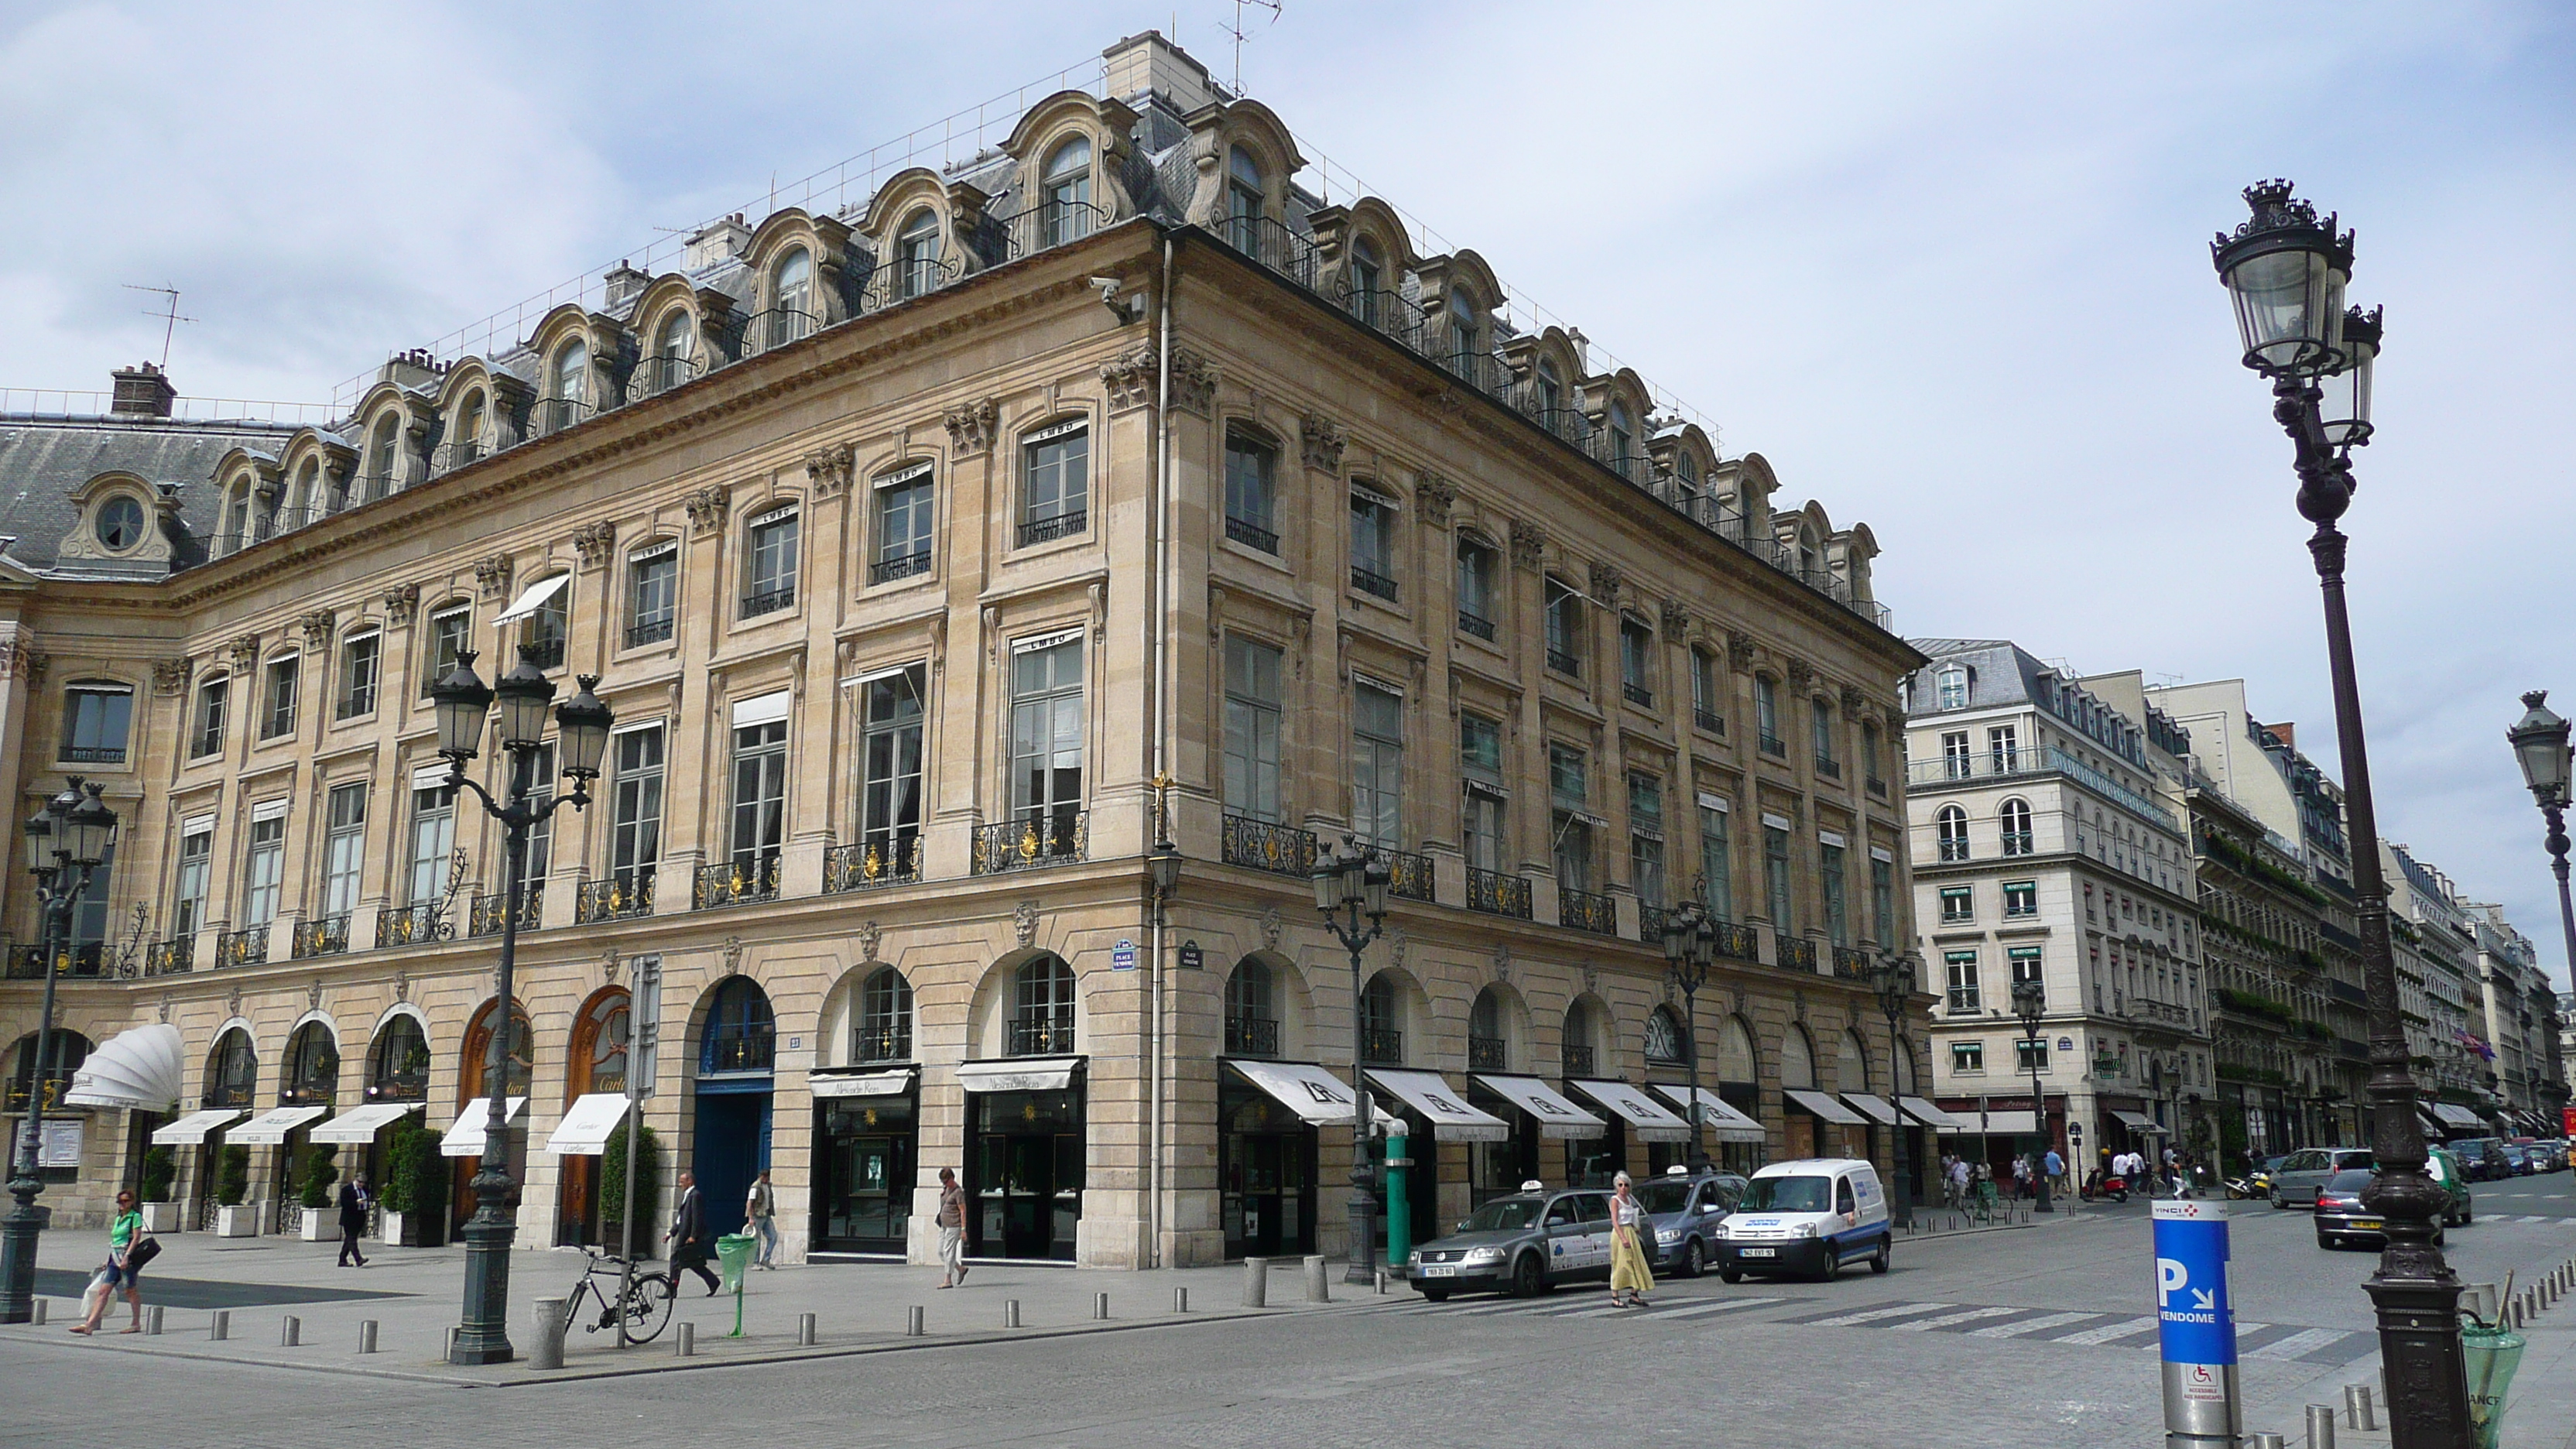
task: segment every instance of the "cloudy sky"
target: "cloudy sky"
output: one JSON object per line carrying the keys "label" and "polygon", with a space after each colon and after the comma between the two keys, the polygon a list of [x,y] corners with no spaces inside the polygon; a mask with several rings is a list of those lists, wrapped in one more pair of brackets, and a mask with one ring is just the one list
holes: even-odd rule
{"label": "cloudy sky", "polygon": [[[1243,82],[1323,153],[1721,426],[1726,451],[1764,452],[1787,490],[1879,535],[1879,591],[1909,635],[2004,636],[2082,670],[2247,681],[2256,712],[2332,740],[2318,611],[2287,461],[2261,382],[2242,371],[2206,240],[2242,215],[2241,185],[2286,175],[2360,231],[2354,299],[2388,306],[2376,441],[2360,456],[2351,583],[2384,830],[2512,914],[2565,975],[2538,821],[2502,740],[2521,689],[2553,685],[2576,712],[2570,493],[2547,353],[2576,332],[2576,11],[2543,3],[2251,5],[1288,3],[1243,49]],[[179,6],[21,0],[0,10],[0,387],[89,388],[162,344],[136,282],[185,292],[170,370],[186,395],[320,401],[395,348],[426,342],[727,210],[763,211],[770,189],[1095,57],[1119,35],[1158,25],[1226,74],[1231,3],[999,5],[364,4]]]}

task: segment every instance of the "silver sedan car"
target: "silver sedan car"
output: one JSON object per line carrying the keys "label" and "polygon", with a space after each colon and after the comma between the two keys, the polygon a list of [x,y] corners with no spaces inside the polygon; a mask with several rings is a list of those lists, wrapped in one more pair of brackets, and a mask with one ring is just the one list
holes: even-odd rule
{"label": "silver sedan car", "polygon": [[1405,1267],[1407,1279],[1424,1298],[1437,1302],[1456,1292],[1504,1291],[1528,1298],[1562,1283],[1609,1277],[1611,1226],[1608,1194],[1599,1190],[1527,1190],[1485,1202],[1449,1234],[1414,1248]]}

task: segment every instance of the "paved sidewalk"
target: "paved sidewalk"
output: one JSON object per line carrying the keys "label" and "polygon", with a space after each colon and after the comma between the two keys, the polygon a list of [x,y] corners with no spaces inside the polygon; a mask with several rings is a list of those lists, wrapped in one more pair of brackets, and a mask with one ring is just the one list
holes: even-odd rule
{"label": "paved sidewalk", "polygon": [[[670,1325],[650,1344],[621,1350],[610,1333],[569,1332],[563,1370],[529,1369],[534,1300],[567,1295],[586,1265],[575,1250],[524,1250],[513,1253],[509,1330],[521,1361],[485,1367],[455,1367],[442,1361],[447,1333],[461,1317],[464,1250],[371,1248],[366,1270],[335,1268],[336,1244],[277,1238],[226,1240],[195,1234],[164,1236],[165,1250],[145,1274],[145,1302],[164,1306],[161,1335],[117,1335],[129,1313],[120,1299],[94,1339],[68,1335],[87,1274],[68,1253],[73,1235],[51,1235],[38,1294],[47,1300],[49,1324],[0,1326],[0,1335],[75,1351],[110,1351],[484,1386],[901,1350],[981,1341],[1176,1327],[1211,1319],[1359,1309],[1414,1300],[1399,1282],[1385,1296],[1341,1283],[1341,1264],[1328,1264],[1330,1304],[1309,1304],[1298,1260],[1275,1261],[1267,1280],[1267,1308],[1242,1307],[1246,1271],[1239,1263],[1213,1268],[1107,1273],[1052,1266],[980,1264],[956,1290],[941,1290],[938,1268],[885,1263],[790,1266],[748,1273],[740,1307],[744,1337],[734,1339],[734,1295],[708,1296],[696,1276],[684,1274]],[[361,1320],[378,1322],[378,1353],[357,1353]],[[817,1315],[817,1345],[796,1345],[799,1314]],[[695,1356],[675,1356],[681,1323],[695,1324]],[[218,1308],[230,1311],[229,1339],[210,1338],[212,1315]],[[300,1346],[282,1346],[284,1319],[300,1319]],[[906,1334],[909,1309],[924,1309],[924,1336]],[[1019,1328],[1004,1329],[1006,1304],[1019,1303]],[[1093,1317],[1100,1293],[1109,1299],[1107,1320]],[[1188,1312],[1176,1312],[1176,1290],[1187,1290]]]}

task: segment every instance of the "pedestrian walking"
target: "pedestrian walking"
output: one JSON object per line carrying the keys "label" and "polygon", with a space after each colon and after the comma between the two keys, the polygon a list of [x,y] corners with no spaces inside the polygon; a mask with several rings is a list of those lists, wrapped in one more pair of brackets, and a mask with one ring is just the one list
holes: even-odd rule
{"label": "pedestrian walking", "polygon": [[371,1201],[364,1176],[358,1173],[341,1184],[338,1194],[338,1222],[342,1237],[337,1266],[355,1266],[362,1269],[368,1266],[359,1244],[368,1224],[368,1211]]}
{"label": "pedestrian walking", "polygon": [[941,1288],[951,1288],[963,1283],[968,1271],[963,1259],[965,1196],[953,1169],[943,1167],[939,1174],[940,1185],[935,1220],[938,1236],[938,1255],[945,1272]]}
{"label": "pedestrian walking", "polygon": [[2059,1153],[2052,1147],[2047,1151],[2044,1161],[2045,1176],[2054,1191],[2062,1195],[2066,1192],[2065,1164]]}
{"label": "pedestrian walking", "polygon": [[92,1281],[97,1294],[83,1321],[67,1331],[83,1336],[94,1334],[120,1285],[131,1308],[132,1322],[119,1333],[141,1333],[139,1282],[140,1267],[158,1249],[136,1250],[151,1241],[143,1236],[142,1220],[133,1192],[120,1190],[116,1196],[116,1215],[110,1224],[108,1257]]}
{"label": "pedestrian walking", "polygon": [[681,1193],[673,1225],[666,1235],[672,1245],[670,1255],[674,1276],[683,1269],[695,1272],[707,1285],[707,1296],[714,1296],[721,1288],[719,1276],[707,1266],[710,1256],[702,1199],[696,1187],[694,1174],[684,1169],[677,1178]]}
{"label": "pedestrian walking", "polygon": [[757,1175],[747,1194],[746,1203],[746,1219],[750,1230],[757,1238],[757,1256],[755,1266],[763,1270],[775,1270],[773,1259],[780,1237],[775,1222],[775,1197],[769,1170],[763,1169]]}
{"label": "pedestrian walking", "polygon": [[1633,1192],[1630,1176],[1623,1171],[1616,1174],[1611,1202],[1612,1230],[1612,1259],[1611,1296],[1613,1306],[1644,1306],[1654,1281],[1652,1271],[1642,1246],[1642,1227],[1646,1217]]}
{"label": "pedestrian walking", "polygon": [[2030,1158],[2026,1155],[2018,1155],[2014,1158],[2012,1166],[2014,1193],[2017,1198],[2026,1198],[2031,1196],[2032,1173]]}

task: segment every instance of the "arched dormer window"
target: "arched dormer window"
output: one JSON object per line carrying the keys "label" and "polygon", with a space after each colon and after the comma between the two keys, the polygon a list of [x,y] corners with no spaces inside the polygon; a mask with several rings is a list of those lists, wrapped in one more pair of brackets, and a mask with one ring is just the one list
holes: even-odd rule
{"label": "arched dormer window", "polygon": [[447,440],[438,450],[439,471],[443,473],[469,465],[481,456],[486,420],[485,393],[477,389],[467,393],[457,407],[454,423]]}
{"label": "arched dormer window", "polygon": [[1623,402],[1613,401],[1608,410],[1609,441],[1612,467],[1623,477],[1634,481],[1635,475],[1637,433],[1634,417]]}
{"label": "arched dormer window", "polygon": [[1087,137],[1077,135],[1060,143],[1048,158],[1041,177],[1041,243],[1052,248],[1086,236],[1096,225],[1097,211],[1091,200],[1092,145]]}
{"label": "arched dormer window", "polygon": [[1262,256],[1266,216],[1266,189],[1260,164],[1248,149],[1238,145],[1229,150],[1226,201],[1227,241],[1239,251],[1257,258]]}
{"label": "arched dormer window", "polygon": [[1384,267],[1381,254],[1374,242],[1364,236],[1354,240],[1344,282],[1347,305],[1355,317],[1372,328],[1383,327],[1387,309],[1381,294],[1384,290]]}
{"label": "arched dormer window", "polygon": [[1943,807],[1936,818],[1936,829],[1938,840],[1938,859],[1942,862],[1963,862],[1971,859],[1966,811],[1955,805]]}
{"label": "arched dormer window", "polygon": [[1971,671],[1963,665],[1951,664],[1943,667],[1936,673],[1937,706],[1941,711],[1967,707],[1971,683]]}
{"label": "arched dormer window", "polygon": [[852,1060],[859,1063],[909,1060],[912,1054],[913,992],[907,980],[892,966],[884,966],[869,975],[862,985]]}
{"label": "arched dormer window", "polygon": [[653,354],[647,361],[645,384],[649,393],[658,393],[675,387],[697,375],[695,352],[696,330],[695,319],[686,307],[673,307],[662,319],[654,335]]}
{"label": "arched dormer window", "polygon": [[298,469],[292,486],[280,508],[273,516],[276,531],[280,532],[303,525],[320,517],[323,513],[322,472],[319,460],[308,458]]}
{"label": "arched dormer window", "polygon": [[894,248],[895,296],[900,300],[918,297],[937,289],[941,280],[941,244],[939,215],[925,206],[911,213],[897,231]]}
{"label": "arched dormer window", "polygon": [[1553,361],[1542,357],[1535,368],[1535,400],[1542,424],[1553,430],[1562,431],[1565,399],[1563,382]]}
{"label": "arched dormer window", "polygon": [[1279,1029],[1276,1011],[1273,972],[1263,960],[1247,957],[1232,972],[1226,986],[1225,1052],[1229,1055],[1276,1058],[1280,1051]]}
{"label": "arched dormer window", "polygon": [[379,419],[369,437],[365,473],[361,483],[361,501],[370,501],[387,496],[394,491],[399,454],[400,418],[390,413]]}
{"label": "arched dormer window", "polygon": [[2005,800],[2000,808],[1999,818],[2002,834],[2002,853],[2006,856],[2022,856],[2034,853],[2031,809],[2027,802],[2018,798]]}
{"label": "arched dormer window", "polygon": [[1476,380],[1476,368],[1482,345],[1483,331],[1480,312],[1474,298],[1463,288],[1452,288],[1447,299],[1446,308],[1450,348],[1450,368],[1456,374],[1471,381]]}
{"label": "arched dormer window", "polygon": [[540,433],[550,433],[571,426],[583,419],[589,412],[588,389],[589,352],[585,342],[577,338],[565,343],[554,355],[546,377],[547,396],[541,406]]}
{"label": "arched dormer window", "polygon": [[751,351],[764,351],[797,341],[815,331],[812,255],[806,248],[799,246],[786,250],[770,272],[770,309],[755,318],[746,345]]}

